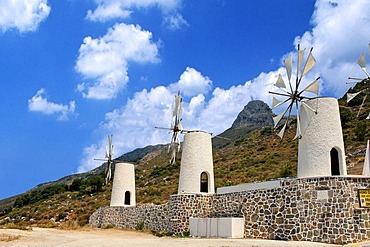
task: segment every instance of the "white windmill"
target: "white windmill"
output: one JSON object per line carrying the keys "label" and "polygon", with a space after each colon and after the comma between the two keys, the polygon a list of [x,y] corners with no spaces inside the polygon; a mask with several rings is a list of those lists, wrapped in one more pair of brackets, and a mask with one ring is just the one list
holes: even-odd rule
{"label": "white windmill", "polygon": [[[358,78],[350,77],[347,79],[354,80],[353,82],[348,82],[357,84],[358,83],[362,83],[366,84],[366,87],[358,92],[354,93],[347,93],[347,103],[348,103],[358,95],[362,93],[366,93],[363,99],[358,111],[357,116],[358,117],[366,99],[368,94],[370,83],[370,76],[368,72],[367,73],[365,56],[363,53],[357,61],[357,63],[365,74],[367,76],[364,78]],[[366,119],[370,119],[370,112],[369,114]],[[370,43],[369,45],[369,54],[370,52]]]}
{"label": "white windmill", "polygon": [[108,135],[108,146],[106,146],[105,159],[94,159],[97,160],[106,161],[107,165],[105,170],[106,174],[105,183],[107,185],[111,179],[112,173],[112,165],[115,164],[115,170],[113,183],[112,187],[111,198],[110,206],[114,206],[131,207],[136,205],[135,182],[135,169],[133,164],[127,163],[122,163],[121,161],[113,159],[114,151],[114,147],[112,141],[112,135]]}
{"label": "white windmill", "polygon": [[[172,133],[171,143],[169,145],[168,151],[171,152],[171,156],[170,163],[174,164],[177,152],[180,150],[180,141],[179,134],[185,134],[184,138],[181,162],[180,171],[178,192],[179,194],[194,193],[214,193],[214,178],[213,165],[212,146],[211,139],[212,133],[210,133],[198,130],[184,130],[181,123],[182,105],[182,99],[179,92],[175,96],[175,100],[173,108],[173,115],[170,130]],[[168,129],[168,128],[155,127],[162,129]]]}
{"label": "white windmill", "polygon": [[116,162],[119,162],[113,159],[114,151],[114,147],[112,143],[112,135],[108,135],[108,146],[106,146],[106,150],[105,157],[104,159],[94,159],[97,160],[106,161],[107,163],[106,169],[105,170],[106,176],[105,180],[105,184],[109,184],[107,183],[111,180],[112,170],[111,172],[112,164]]}
{"label": "white windmill", "polygon": [[[346,170],[344,150],[344,145],[338,103],[337,99],[318,97],[319,89],[319,77],[309,84],[301,91],[299,87],[304,77],[314,66],[316,62],[311,49],[304,64],[303,69],[301,69],[305,51],[298,46],[298,51],[297,68],[295,82],[291,83],[292,69],[292,59],[290,55],[284,62],[288,79],[288,88],[280,74],[275,85],[283,92],[270,92],[271,94],[286,97],[283,101],[273,97],[273,108],[288,103],[287,108],[280,114],[274,118],[274,127],[277,129],[284,116],[288,113],[286,120],[278,134],[280,138],[283,138],[285,130],[289,122],[290,116],[293,108],[296,108],[297,128],[295,138],[299,138],[298,147],[298,166],[297,177],[304,177],[328,176],[341,175],[346,175]],[[306,92],[315,94],[315,97],[310,97],[303,95]]]}
{"label": "white windmill", "polygon": [[[295,82],[291,82],[292,72],[292,58],[291,54],[284,62],[289,86],[288,88],[280,73],[278,79],[275,85],[282,92],[270,92],[268,93],[284,97],[286,98],[282,100],[273,97],[272,107],[273,109],[288,102],[288,107],[280,114],[273,118],[274,122],[274,128],[278,128],[280,123],[287,112],[288,114],[282,127],[278,134],[279,138],[283,138],[286,127],[288,126],[292,110],[295,106],[296,111],[297,125],[297,130],[295,138],[301,138],[302,134],[300,119],[298,112],[300,104],[302,108],[309,109],[312,113],[316,113],[318,109],[314,109],[305,102],[305,101],[317,98],[319,90],[319,85],[318,81],[320,77],[319,77],[302,90],[299,89],[302,79],[315,65],[316,61],[312,54],[312,47],[311,49],[305,63],[302,72],[301,68],[305,52],[305,49],[301,50],[298,44],[298,51],[297,66]],[[302,94],[306,92],[313,93],[317,97],[309,97]]]}

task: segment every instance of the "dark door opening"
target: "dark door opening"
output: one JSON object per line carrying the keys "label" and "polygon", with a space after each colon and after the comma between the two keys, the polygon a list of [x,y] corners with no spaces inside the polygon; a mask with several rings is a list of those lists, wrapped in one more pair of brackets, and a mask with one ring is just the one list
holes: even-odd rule
{"label": "dark door opening", "polygon": [[202,172],[200,178],[201,182],[200,187],[200,192],[208,193],[208,176],[206,172]]}
{"label": "dark door opening", "polygon": [[124,205],[130,205],[130,195],[131,195],[130,191],[126,191],[125,193],[124,200]]}
{"label": "dark door opening", "polygon": [[340,175],[339,162],[339,155],[338,151],[334,148],[332,148],[330,152],[331,162],[331,170],[332,176],[339,175]]}

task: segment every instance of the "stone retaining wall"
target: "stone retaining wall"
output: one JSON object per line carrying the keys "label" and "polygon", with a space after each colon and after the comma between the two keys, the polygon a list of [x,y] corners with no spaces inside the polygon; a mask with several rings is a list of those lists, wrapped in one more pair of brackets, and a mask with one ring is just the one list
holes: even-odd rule
{"label": "stone retaining wall", "polygon": [[167,205],[140,206],[136,207],[102,207],[100,208],[90,216],[89,223],[94,226],[99,227],[110,225],[121,228],[130,229],[135,229],[139,227],[143,227],[145,229],[149,229],[159,231],[170,231],[169,218],[169,206]]}
{"label": "stone retaining wall", "polygon": [[133,208],[109,207],[101,208],[90,217],[90,224],[97,226],[112,224],[119,227],[134,229],[139,222],[144,222],[144,227],[148,229],[169,231],[179,235],[189,231],[189,218],[244,217],[245,221],[244,237],[253,238],[292,240],[312,241],[329,243],[344,244],[370,240],[370,221],[368,216],[370,209],[358,208],[357,189],[370,189],[370,179],[357,177],[322,177],[318,178],[291,179],[283,180],[281,187],[230,193],[209,195],[171,195],[169,205],[153,206],[144,206]]}

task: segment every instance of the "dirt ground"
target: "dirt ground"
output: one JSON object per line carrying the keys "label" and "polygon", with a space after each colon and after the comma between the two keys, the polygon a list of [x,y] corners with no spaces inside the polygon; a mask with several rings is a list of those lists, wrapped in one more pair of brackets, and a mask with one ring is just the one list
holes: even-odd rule
{"label": "dirt ground", "polygon": [[[9,247],[52,247],[56,246],[79,247],[83,246],[94,247],[113,247],[117,246],[124,247],[141,247],[145,246],[156,247],[183,247],[187,246],[202,247],[243,247],[247,246],[252,247],[263,247],[272,246],[276,247],[295,246],[299,247],[312,246],[337,246],[333,245],[307,242],[281,241],[246,239],[210,239],[188,238],[159,238],[152,235],[140,232],[114,229],[60,230],[58,229],[33,228],[32,230],[0,229],[0,246]],[[349,245],[347,246],[366,247],[370,247],[370,243]]]}

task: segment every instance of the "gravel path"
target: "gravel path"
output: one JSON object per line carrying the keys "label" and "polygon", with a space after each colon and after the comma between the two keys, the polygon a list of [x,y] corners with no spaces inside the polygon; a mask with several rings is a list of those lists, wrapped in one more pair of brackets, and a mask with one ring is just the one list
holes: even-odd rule
{"label": "gravel path", "polygon": [[[338,246],[334,245],[306,242],[280,241],[249,239],[210,239],[188,238],[159,238],[152,235],[140,232],[114,229],[65,230],[38,228],[34,228],[29,231],[25,231],[13,229],[0,229],[0,246],[9,247],[52,247],[56,246],[77,247],[85,246],[92,247],[126,247],[141,247],[145,246],[156,247],[183,247],[187,246],[202,247],[265,247],[269,246],[280,247],[291,247],[295,246],[299,247],[312,246]],[[347,245],[348,246],[366,246],[370,247],[370,243]]]}

